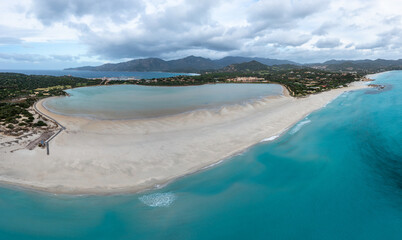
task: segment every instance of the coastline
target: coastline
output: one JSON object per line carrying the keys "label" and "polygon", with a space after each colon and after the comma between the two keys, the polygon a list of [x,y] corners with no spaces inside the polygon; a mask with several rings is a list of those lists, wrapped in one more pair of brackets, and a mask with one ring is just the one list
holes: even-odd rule
{"label": "coastline", "polygon": [[157,119],[117,120],[94,120],[55,114],[42,107],[42,99],[37,106],[40,111],[62,123],[67,129],[54,139],[51,144],[51,156],[46,156],[44,149],[24,150],[4,154],[5,160],[0,163],[0,182],[21,187],[54,193],[71,194],[107,194],[139,192],[165,185],[178,178],[210,168],[260,142],[280,135],[312,112],[320,109],[343,93],[369,87],[363,82],[354,82],[349,87],[341,88],[299,99],[288,96],[285,86],[283,96],[266,99],[242,106],[228,106],[215,113],[205,110]]}

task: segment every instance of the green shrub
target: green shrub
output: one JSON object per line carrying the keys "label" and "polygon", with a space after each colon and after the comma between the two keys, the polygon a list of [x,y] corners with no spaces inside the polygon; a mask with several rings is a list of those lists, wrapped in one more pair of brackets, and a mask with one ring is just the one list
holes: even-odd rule
{"label": "green shrub", "polygon": [[19,122],[14,118],[7,118],[6,121],[6,123],[11,123],[16,124]]}
{"label": "green shrub", "polygon": [[38,122],[34,124],[34,126],[39,127],[43,126],[47,126],[48,125],[44,122],[40,120]]}

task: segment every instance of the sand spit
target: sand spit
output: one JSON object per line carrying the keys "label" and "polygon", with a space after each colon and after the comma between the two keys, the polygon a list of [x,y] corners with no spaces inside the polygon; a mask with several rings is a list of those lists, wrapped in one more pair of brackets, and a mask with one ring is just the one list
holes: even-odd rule
{"label": "sand spit", "polygon": [[174,179],[203,169],[243,150],[265,139],[278,135],[312,112],[321,108],[344,92],[368,87],[362,82],[354,82],[349,87],[337,89],[303,98],[293,98],[286,95],[268,98],[246,105],[235,105],[223,108],[219,111],[202,110],[173,116],[153,119],[112,121],[102,120],[95,120],[57,115],[46,110],[41,104],[37,104],[38,109],[54,118],[67,128],[51,141],[49,157],[44,149],[37,148],[33,150],[23,149],[16,151],[7,147],[0,148],[1,157],[0,166],[0,182],[51,192],[56,193],[81,194],[104,194],[140,191],[164,184]]}

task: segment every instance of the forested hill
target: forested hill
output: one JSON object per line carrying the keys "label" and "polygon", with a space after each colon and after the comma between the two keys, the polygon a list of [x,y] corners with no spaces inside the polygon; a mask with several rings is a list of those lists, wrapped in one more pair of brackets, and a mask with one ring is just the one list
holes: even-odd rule
{"label": "forested hill", "polygon": [[114,64],[110,64],[110,63],[98,66],[89,66],[74,68],[69,68],[65,70],[79,70],[102,71],[137,71],[142,72],[153,71],[176,72],[197,72],[215,70],[220,69],[233,64],[243,63],[253,61],[257,61],[268,66],[286,64],[292,64],[297,65],[299,64],[291,61],[265,58],[259,58],[237,57],[230,56],[217,60],[211,60],[211,59],[193,56],[190,56],[185,58],[167,61],[157,58],[138,59]]}
{"label": "forested hill", "polygon": [[152,71],[175,72],[191,72],[200,73],[225,69],[229,69],[237,64],[248,63],[252,61],[268,66],[280,65],[303,66],[335,72],[356,72],[362,74],[393,70],[402,70],[402,59],[396,60],[386,60],[382,59],[372,60],[331,60],[323,63],[307,64],[302,65],[292,61],[264,58],[237,57],[231,56],[216,60],[212,60],[208,58],[190,56],[180,59],[167,61],[157,58],[152,58],[138,59],[114,64],[110,63],[97,66],[89,66],[74,68],[69,68],[65,70],[79,70],[102,71],[130,71],[147,72]]}
{"label": "forested hill", "polygon": [[20,98],[25,97],[25,98],[34,97],[42,97],[43,93],[51,95],[62,95],[64,94],[63,90],[67,88],[71,88],[94,85],[100,84],[102,80],[87,79],[69,76],[63,76],[55,77],[57,76],[37,75],[28,75],[16,73],[0,73],[0,101],[8,99]]}
{"label": "forested hill", "polygon": [[268,70],[268,66],[257,61],[254,60],[249,62],[236,64],[232,64],[223,68],[224,69],[218,70],[221,72],[251,72]]}
{"label": "forested hill", "polygon": [[357,60],[353,61],[349,60],[331,60],[323,63],[315,64],[308,64],[308,66],[319,69],[326,70],[334,72],[357,72],[363,74],[380,72],[394,70],[402,70],[402,59],[396,60],[390,60],[379,59],[375,60]]}

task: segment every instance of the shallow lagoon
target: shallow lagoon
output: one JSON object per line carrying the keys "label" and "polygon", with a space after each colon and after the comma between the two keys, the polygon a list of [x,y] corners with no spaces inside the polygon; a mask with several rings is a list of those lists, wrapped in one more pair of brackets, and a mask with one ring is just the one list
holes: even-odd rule
{"label": "shallow lagoon", "polygon": [[133,85],[124,85],[104,86],[88,87],[72,89],[65,91],[71,96],[67,97],[52,98],[44,102],[44,106],[51,111],[59,114],[77,116],[89,117],[99,119],[135,119],[157,117],[182,113],[199,109],[216,109],[225,105],[240,104],[260,99],[269,96],[276,96],[281,95],[283,90],[281,86],[276,84],[207,84],[209,85],[177,87],[156,87]]}

